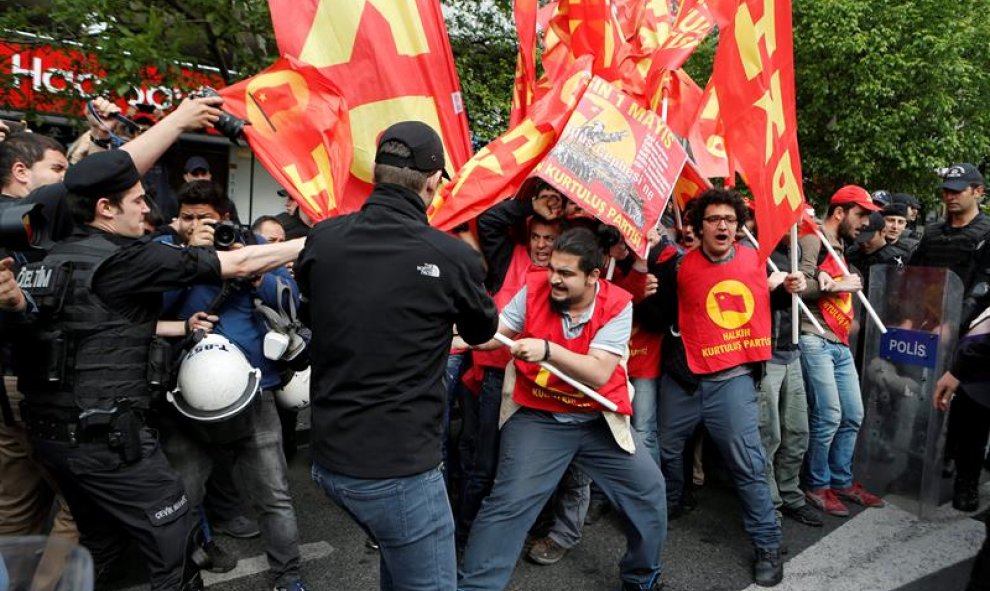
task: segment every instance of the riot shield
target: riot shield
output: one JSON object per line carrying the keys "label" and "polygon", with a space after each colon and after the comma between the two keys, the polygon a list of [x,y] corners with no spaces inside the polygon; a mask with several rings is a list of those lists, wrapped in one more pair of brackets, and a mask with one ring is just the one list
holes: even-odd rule
{"label": "riot shield", "polygon": [[869,285],[869,298],[887,329],[885,335],[870,321],[861,317],[861,328],[866,331],[863,341],[861,383],[865,412],[858,442],[854,469],[858,479],[870,490],[881,495],[893,494],[908,501],[909,506],[901,507],[922,517],[947,499],[951,492],[942,482],[941,470],[946,414],[933,409],[932,400],[935,383],[949,365],[958,335],[963,288],[956,274],[941,268],[872,266]]}

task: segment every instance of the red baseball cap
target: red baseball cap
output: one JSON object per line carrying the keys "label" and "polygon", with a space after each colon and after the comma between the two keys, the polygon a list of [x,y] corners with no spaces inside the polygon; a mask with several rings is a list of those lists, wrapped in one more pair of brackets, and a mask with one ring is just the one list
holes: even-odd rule
{"label": "red baseball cap", "polygon": [[870,194],[864,188],[854,185],[846,185],[834,193],[830,200],[830,205],[847,204],[854,204],[859,206],[868,211],[880,211],[882,208],[874,203]]}

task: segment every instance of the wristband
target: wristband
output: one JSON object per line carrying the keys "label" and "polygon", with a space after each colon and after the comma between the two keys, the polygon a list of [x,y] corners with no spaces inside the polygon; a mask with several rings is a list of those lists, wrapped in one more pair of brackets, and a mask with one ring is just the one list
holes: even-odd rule
{"label": "wristband", "polygon": [[108,137],[104,139],[98,139],[94,136],[90,134],[90,139],[91,143],[95,145],[104,149],[109,149],[111,144],[111,138]]}
{"label": "wristband", "polygon": [[545,353],[544,357],[542,361],[549,361],[550,359],[550,347],[548,339],[544,339],[545,345]]}

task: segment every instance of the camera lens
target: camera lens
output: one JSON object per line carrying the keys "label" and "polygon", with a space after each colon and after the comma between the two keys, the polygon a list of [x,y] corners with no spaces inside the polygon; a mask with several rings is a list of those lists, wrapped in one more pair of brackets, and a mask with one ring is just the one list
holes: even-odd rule
{"label": "camera lens", "polygon": [[218,224],[215,226],[214,237],[214,247],[217,249],[224,250],[228,249],[237,241],[238,235],[237,229],[231,225],[225,224]]}

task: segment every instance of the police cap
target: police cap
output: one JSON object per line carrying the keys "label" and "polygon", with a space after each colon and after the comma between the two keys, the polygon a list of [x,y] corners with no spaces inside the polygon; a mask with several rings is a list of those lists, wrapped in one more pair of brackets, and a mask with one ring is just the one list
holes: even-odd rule
{"label": "police cap", "polygon": [[90,199],[104,197],[125,191],[131,188],[140,181],[140,175],[131,157],[126,151],[118,150],[112,150],[89,155],[81,160],[67,171],[63,182],[68,191],[76,195]]}

